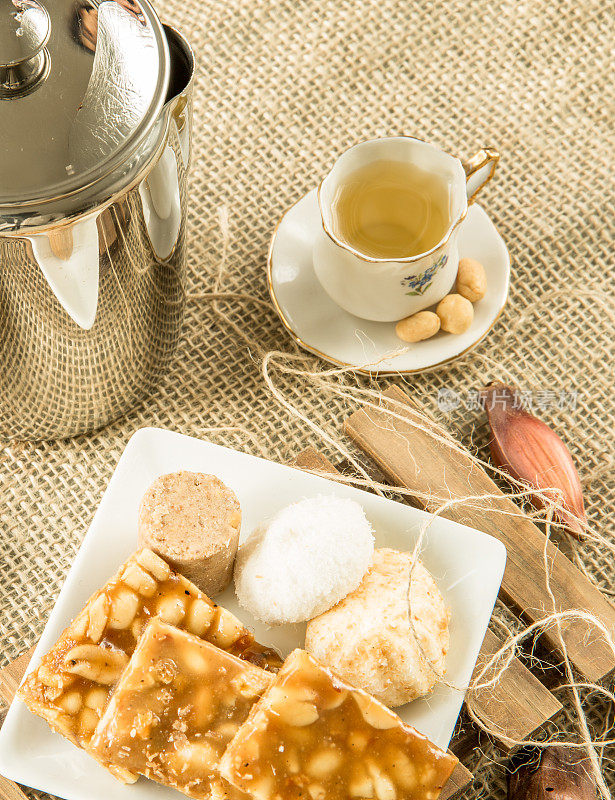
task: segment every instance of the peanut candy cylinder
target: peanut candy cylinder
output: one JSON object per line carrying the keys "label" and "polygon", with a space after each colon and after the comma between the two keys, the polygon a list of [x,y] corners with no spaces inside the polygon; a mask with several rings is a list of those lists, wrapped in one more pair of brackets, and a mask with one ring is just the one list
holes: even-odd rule
{"label": "peanut candy cylinder", "polygon": [[288,658],[270,686],[227,748],[220,766],[221,776],[256,800],[426,800],[436,800],[458,760],[441,750],[370,695],[342,681],[304,651],[295,650]]}

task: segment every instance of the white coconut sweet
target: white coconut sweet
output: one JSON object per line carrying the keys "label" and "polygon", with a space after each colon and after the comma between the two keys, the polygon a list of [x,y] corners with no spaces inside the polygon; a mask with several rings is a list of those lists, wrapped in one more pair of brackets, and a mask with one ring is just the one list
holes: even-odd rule
{"label": "white coconut sweet", "polygon": [[361,506],[354,501],[333,496],[316,496],[293,504],[283,509],[268,523],[257,528],[239,549],[235,567],[235,588],[240,605],[260,620],[271,625],[305,621],[329,609],[358,587],[370,564],[374,550],[373,530]]}

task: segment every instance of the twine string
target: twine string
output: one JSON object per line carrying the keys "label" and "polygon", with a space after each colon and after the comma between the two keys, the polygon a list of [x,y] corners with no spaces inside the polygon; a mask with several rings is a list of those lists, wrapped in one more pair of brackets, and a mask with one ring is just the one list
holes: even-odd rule
{"label": "twine string", "polygon": [[[601,797],[606,800],[611,796],[600,768],[604,747],[615,743],[615,738],[608,736],[610,724],[601,738],[592,735],[584,712],[582,692],[599,694],[612,703],[614,699],[613,691],[594,683],[576,681],[563,635],[563,624],[582,622],[598,636],[602,637],[615,657],[615,641],[612,634],[600,619],[583,609],[559,609],[551,586],[548,559],[548,546],[553,528],[564,528],[556,520],[556,513],[563,508],[562,494],[556,490],[537,491],[465,449],[416,406],[409,415],[407,405],[382,395],[379,389],[358,385],[350,367],[319,368],[316,359],[298,351],[265,350],[254,338],[254,327],[247,333],[245,319],[239,325],[225,308],[238,304],[272,312],[274,308],[262,299],[244,292],[222,291],[227,266],[230,232],[227,209],[223,208],[218,215],[222,240],[221,257],[212,291],[189,295],[191,299],[211,302],[218,316],[247,347],[260,371],[264,386],[280,409],[314,434],[316,438],[352,467],[355,475],[336,475],[336,480],[383,495],[393,495],[421,500],[430,507],[430,517],[421,527],[412,554],[407,587],[409,626],[421,657],[440,682],[466,693],[466,706],[469,717],[482,731],[513,746],[547,747],[551,740],[530,739],[514,740],[477,709],[474,699],[478,692],[493,691],[520,652],[522,644],[554,628],[557,632],[567,682],[555,691],[569,691],[572,695],[574,712],[580,739],[558,739],[558,745],[571,748],[584,747]],[[454,452],[471,458],[471,463],[508,482],[512,489],[504,497],[520,502],[532,499],[542,501],[542,507],[530,512],[531,519],[545,525],[543,560],[546,589],[552,605],[551,613],[516,634],[506,628],[506,639],[498,650],[476,671],[467,687],[457,687],[449,683],[421,647],[412,618],[412,574],[418,562],[426,533],[434,520],[455,506],[460,505],[516,516],[524,516],[526,512],[498,506],[502,499],[501,493],[484,493],[462,497],[432,493],[411,492],[404,487],[381,483],[372,477],[348,445],[297,406],[276,379],[276,375],[292,380],[292,385],[302,382],[323,397],[337,397],[352,407],[363,407],[377,412],[386,408],[388,423],[379,415],[377,424],[392,430],[395,421],[409,425]],[[615,546],[600,532],[590,528],[586,539],[614,554]],[[486,366],[514,381],[514,376],[487,356],[475,356],[482,359]],[[309,470],[315,474],[331,476],[319,470]]]}

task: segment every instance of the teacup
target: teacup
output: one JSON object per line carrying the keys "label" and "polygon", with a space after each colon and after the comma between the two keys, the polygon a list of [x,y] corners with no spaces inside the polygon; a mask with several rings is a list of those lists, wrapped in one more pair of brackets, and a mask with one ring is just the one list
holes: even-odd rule
{"label": "teacup", "polygon": [[[357,144],[341,155],[318,188],[318,199],[322,223],[314,245],[313,258],[315,272],[325,291],[341,308],[361,318],[377,321],[396,321],[438,303],[451,289],[456,277],[459,260],[457,240],[460,226],[477,194],[493,175],[500,155],[492,148],[481,149],[466,163],[432,145],[412,137],[399,136],[376,139]],[[339,193],[352,175],[367,165],[376,161],[395,162],[412,165],[425,174],[447,184],[449,203],[445,232],[428,250],[403,257],[375,257],[360,251],[336,232],[335,203]]]}

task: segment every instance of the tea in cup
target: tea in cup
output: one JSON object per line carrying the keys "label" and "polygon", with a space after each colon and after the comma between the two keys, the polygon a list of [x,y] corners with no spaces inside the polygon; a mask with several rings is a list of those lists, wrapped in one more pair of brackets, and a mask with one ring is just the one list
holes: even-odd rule
{"label": "tea in cup", "polygon": [[455,280],[459,259],[457,239],[460,224],[467,214],[468,205],[492,176],[499,156],[491,147],[480,151],[466,165],[432,145],[410,137],[390,137],[365,142],[354,146],[341,155],[317,191],[322,225],[315,243],[313,255],[315,272],[324,289],[339,306],[358,317],[378,321],[396,321],[439,302],[450,290]]}

